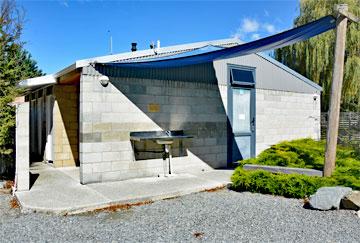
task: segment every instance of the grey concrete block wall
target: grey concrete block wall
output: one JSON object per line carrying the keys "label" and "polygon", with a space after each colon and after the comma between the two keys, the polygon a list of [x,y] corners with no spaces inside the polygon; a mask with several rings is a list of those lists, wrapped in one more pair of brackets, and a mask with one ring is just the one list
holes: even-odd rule
{"label": "grey concrete block wall", "polygon": [[[320,97],[314,94],[288,92],[284,91],[279,91],[260,89],[256,89],[256,154],[257,154],[273,145],[282,141],[303,138],[307,138],[320,139]],[[315,95],[316,100],[313,99]]]}
{"label": "grey concrete block wall", "polygon": [[29,102],[25,102],[17,105],[16,108],[16,170],[15,174],[16,180],[16,185],[17,191],[28,191],[30,188],[30,172],[29,168],[30,164],[30,143],[29,145],[30,140],[29,136],[30,128],[29,130],[30,122],[30,117],[29,113],[30,111],[30,107]]}
{"label": "grey concrete block wall", "polygon": [[86,183],[128,179],[133,177],[152,176],[163,173],[162,159],[135,160],[129,136],[131,131],[168,130],[184,130],[186,134],[194,135],[194,139],[182,142],[187,155],[173,158],[173,168],[175,173],[221,167],[225,167],[227,163],[227,133],[227,118],[218,85],[216,83],[169,81],[149,79],[121,78],[110,78],[110,84],[106,87],[101,86],[97,78],[101,75],[91,67],[83,68],[80,84],[80,146],[81,182]]}
{"label": "grey concrete block wall", "polygon": [[[316,88],[290,73],[281,67],[256,54],[237,57],[214,61],[213,65],[219,85],[224,106],[227,112],[228,90],[231,86],[228,79],[228,65],[235,65],[255,68],[256,76],[255,92],[256,102],[256,155],[268,148],[272,145],[282,141],[310,137],[316,139],[320,139],[320,91]],[[316,95],[317,101],[313,100]]]}
{"label": "grey concrete block wall", "polygon": [[105,88],[98,82],[100,74],[92,66],[83,68],[80,83],[80,147],[81,179],[82,183],[129,179],[133,177],[150,176],[161,174],[163,170],[161,159],[135,160],[135,156],[129,137],[130,131],[169,130],[180,129],[193,136],[191,140],[183,142],[188,156],[173,158],[173,167],[176,172],[183,172],[213,168],[223,167],[227,166],[227,113],[228,95],[230,86],[228,78],[228,64],[256,67],[256,154],[281,141],[307,137],[318,139],[320,135],[320,100],[314,101],[314,95],[319,93],[318,89],[258,55],[246,56],[214,61],[214,68],[217,82],[176,81],[149,79],[110,77],[110,84]]}

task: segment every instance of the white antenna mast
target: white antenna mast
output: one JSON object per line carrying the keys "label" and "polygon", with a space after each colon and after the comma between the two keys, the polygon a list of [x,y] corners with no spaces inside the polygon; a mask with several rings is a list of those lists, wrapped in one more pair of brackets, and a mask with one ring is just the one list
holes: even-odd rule
{"label": "white antenna mast", "polygon": [[110,35],[110,54],[113,54],[113,50],[112,39],[111,31],[109,29],[108,32]]}

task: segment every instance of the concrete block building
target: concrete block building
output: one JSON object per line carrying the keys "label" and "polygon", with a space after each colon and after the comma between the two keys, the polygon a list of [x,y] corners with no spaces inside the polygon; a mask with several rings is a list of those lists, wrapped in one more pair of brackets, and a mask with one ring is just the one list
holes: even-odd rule
{"label": "concrete block building", "polygon": [[[130,133],[138,131],[153,131],[182,130],[193,138],[174,142],[172,149],[172,168],[174,173],[182,173],[209,170],[233,166],[233,162],[255,156],[268,147],[281,141],[308,137],[320,139],[320,96],[321,89],[318,85],[266,55],[257,53],[246,55],[233,56],[204,63],[157,68],[149,67],[137,67],[136,64],[154,60],[180,59],[238,45],[238,40],[227,39],[151,49],[81,60],[54,74],[21,81],[21,86],[27,89],[23,102],[17,105],[17,145],[16,170],[18,190],[29,190],[29,167],[33,161],[42,161],[54,167],[63,167],[68,166],[79,167],[80,183],[84,184],[160,175],[164,169],[160,152],[161,146],[152,141],[136,142],[130,140]],[[130,66],[120,64],[130,62],[135,65]]]}

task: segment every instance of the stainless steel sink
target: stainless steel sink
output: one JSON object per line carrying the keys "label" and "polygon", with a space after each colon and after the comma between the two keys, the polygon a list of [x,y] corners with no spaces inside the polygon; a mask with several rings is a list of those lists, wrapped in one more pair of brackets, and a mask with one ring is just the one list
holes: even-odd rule
{"label": "stainless steel sink", "polygon": [[164,175],[165,177],[167,173],[166,168],[166,161],[168,158],[168,174],[171,174],[171,160],[172,156],[171,151],[171,146],[175,140],[180,140],[185,139],[192,138],[192,136],[186,135],[185,136],[183,130],[175,130],[173,131],[149,131],[131,132],[130,135],[130,140],[133,141],[145,141],[150,140],[155,142],[163,147],[163,159],[164,171]]}
{"label": "stainless steel sink", "polygon": [[156,142],[157,144],[162,145],[170,145],[175,141],[171,140],[157,139]]}
{"label": "stainless steel sink", "polygon": [[131,132],[130,135],[130,140],[137,141],[152,140],[156,141],[157,140],[174,140],[181,139],[192,138],[192,136],[186,135],[185,136],[183,130],[175,130],[173,131],[147,131]]}

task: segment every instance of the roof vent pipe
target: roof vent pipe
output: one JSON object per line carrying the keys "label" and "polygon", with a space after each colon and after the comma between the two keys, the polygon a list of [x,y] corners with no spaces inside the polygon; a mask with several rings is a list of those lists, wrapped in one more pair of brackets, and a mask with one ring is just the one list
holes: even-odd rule
{"label": "roof vent pipe", "polygon": [[131,51],[133,52],[137,51],[137,43],[135,42],[133,43],[131,43]]}
{"label": "roof vent pipe", "polygon": [[150,45],[151,49],[153,49],[155,54],[157,55],[160,48],[160,40],[157,40],[156,48],[154,50],[152,46],[151,47]]}
{"label": "roof vent pipe", "polygon": [[155,47],[155,46],[154,42],[151,42],[150,45],[150,49],[154,49]]}

